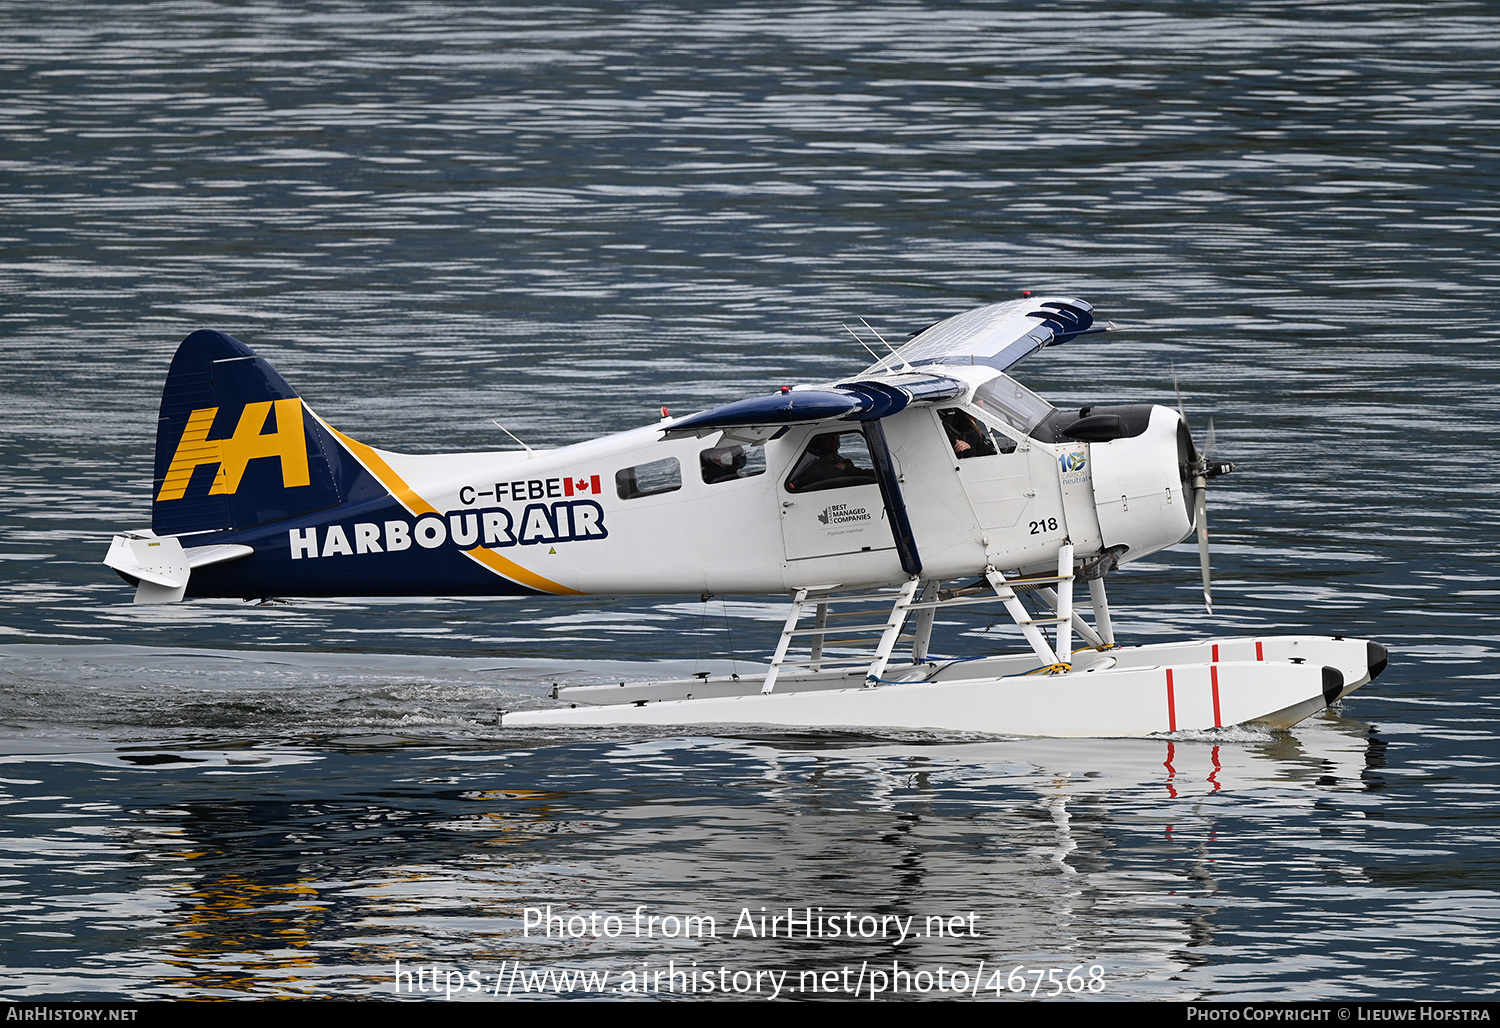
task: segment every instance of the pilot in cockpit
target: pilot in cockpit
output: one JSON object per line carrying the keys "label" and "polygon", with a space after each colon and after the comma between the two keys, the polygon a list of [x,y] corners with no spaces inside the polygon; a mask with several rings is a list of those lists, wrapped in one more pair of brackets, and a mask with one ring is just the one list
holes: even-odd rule
{"label": "pilot in cockpit", "polygon": [[939,411],[939,417],[947,434],[955,455],[959,459],[996,454],[995,445],[989,433],[973,416],[962,410],[956,408]]}

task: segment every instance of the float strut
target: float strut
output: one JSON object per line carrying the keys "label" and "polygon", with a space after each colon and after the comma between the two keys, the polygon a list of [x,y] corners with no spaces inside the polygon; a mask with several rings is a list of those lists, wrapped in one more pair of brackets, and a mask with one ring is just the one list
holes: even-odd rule
{"label": "float strut", "polygon": [[985,577],[1012,618],[1021,629],[1025,638],[1044,665],[1050,667],[1059,663],[1058,657],[1049,644],[1044,634],[1031,619],[1030,615],[1000,571],[991,566],[986,568]]}
{"label": "float strut", "polygon": [[1072,650],[1073,589],[1074,585],[1073,563],[1074,546],[1069,542],[1065,542],[1058,552],[1057,573],[1058,580],[1056,614],[1058,621],[1056,628],[1056,653],[1061,661],[1070,663]]}
{"label": "float strut", "polygon": [[901,585],[876,650],[875,656],[866,672],[866,687],[875,687],[884,672],[920,583],[918,578],[912,577]]}
{"label": "float strut", "polygon": [[920,607],[915,621],[912,648],[912,664],[920,664],[926,660],[929,649],[932,630],[935,621],[936,607],[932,602],[936,599],[937,585],[936,580],[929,580],[923,588],[919,599]]}
{"label": "float strut", "polygon": [[822,669],[822,654],[828,615],[828,605],[825,601],[817,604],[815,611],[814,629],[815,633],[812,637],[809,656],[810,668],[814,673]]}
{"label": "float strut", "polygon": [[1110,612],[1102,577],[1089,581],[1090,596],[1097,632],[1104,646],[1115,646],[1115,640]]}
{"label": "float strut", "polygon": [[772,692],[780,669],[784,661],[809,591],[807,588],[800,588],[793,597],[786,623],[761,689],[761,693],[768,694]]}
{"label": "float strut", "polygon": [[[1070,617],[1072,626],[1089,644],[1097,649],[1104,649],[1108,647],[1101,637],[1075,609]],[[1056,610],[1059,602],[1057,595],[1052,589],[1038,588],[1037,592],[1044,600]]]}

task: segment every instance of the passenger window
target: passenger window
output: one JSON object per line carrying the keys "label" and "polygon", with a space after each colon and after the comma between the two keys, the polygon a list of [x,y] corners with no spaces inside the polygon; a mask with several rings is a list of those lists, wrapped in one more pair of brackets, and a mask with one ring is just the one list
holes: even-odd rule
{"label": "passenger window", "polygon": [[954,408],[940,411],[939,417],[955,457],[959,459],[993,455],[999,452],[1012,453],[1016,447],[1015,442],[1002,433],[999,438],[999,449],[993,431],[970,414],[960,409]]}
{"label": "passenger window", "polygon": [[799,493],[869,484],[877,481],[873,466],[862,432],[855,432],[821,434],[813,437],[785,481],[785,487],[788,492]]}
{"label": "passenger window", "polygon": [[680,463],[674,456],[656,461],[619,470],[615,474],[617,491],[620,499],[630,499],[674,491],[681,489],[682,481]]}
{"label": "passenger window", "polygon": [[746,444],[721,446],[703,450],[700,454],[702,480],[708,484],[747,478],[763,474],[766,470],[764,443],[757,445]]}

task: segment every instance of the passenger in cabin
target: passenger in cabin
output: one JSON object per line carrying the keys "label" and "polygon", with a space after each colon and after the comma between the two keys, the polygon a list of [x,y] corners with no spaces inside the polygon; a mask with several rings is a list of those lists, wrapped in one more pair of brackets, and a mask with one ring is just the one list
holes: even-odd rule
{"label": "passenger in cabin", "polygon": [[703,481],[708,484],[712,484],[744,477],[743,471],[747,463],[746,447],[735,445],[706,449],[699,454]]}
{"label": "passenger in cabin", "polygon": [[977,421],[973,416],[959,409],[948,409],[940,412],[939,417],[947,433],[950,443],[957,458],[962,459],[979,456],[995,455],[996,449],[990,434]]}
{"label": "passenger in cabin", "polygon": [[847,435],[862,441],[858,433],[827,433],[814,437],[786,480],[785,485],[788,492],[802,492],[875,483],[876,478],[873,468],[862,467],[854,458],[843,455],[840,451],[842,436]]}

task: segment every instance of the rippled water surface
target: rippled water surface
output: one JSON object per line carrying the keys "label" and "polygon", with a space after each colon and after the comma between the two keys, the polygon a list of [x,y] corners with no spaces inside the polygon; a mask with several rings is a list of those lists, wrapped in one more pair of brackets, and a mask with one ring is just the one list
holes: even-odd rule
{"label": "rippled water surface", "polygon": [[[624,972],[678,967],[806,970],[1102,968],[1105,999],[1476,998],[1500,987],[1497,730],[1496,331],[1500,19],[1487,3],[583,5],[0,3],[0,429],[1,493],[0,988],[7,997],[389,996],[396,961],[495,975],[509,966]],[[360,439],[404,451],[511,447],[493,419],[535,446],[573,442],[792,382],[828,380],[869,363],[840,325],[862,317],[890,337],[1025,288],[1083,296],[1117,328],[1030,359],[1019,376],[1055,402],[1171,401],[1174,369],[1195,423],[1214,418],[1218,455],[1241,466],[1212,493],[1217,614],[1203,614],[1190,547],[1123,569],[1110,583],[1128,641],[1292,629],[1380,638],[1394,655],[1380,680],[1291,732],[1118,742],[811,734],[501,731],[494,711],[540,703],[552,684],[743,669],[763,660],[782,617],[775,598],[210,602],[142,609],[100,561],[113,530],[147,525],[156,404],[174,345],[197,326],[227,330],[269,357],[320,414]],[[906,940],[731,937],[737,916],[760,908],[960,919],[971,934]],[[716,917],[719,938],[537,938],[524,912],[549,905],[561,913]],[[938,637],[954,653],[1010,642],[1001,626],[955,619]]]}

